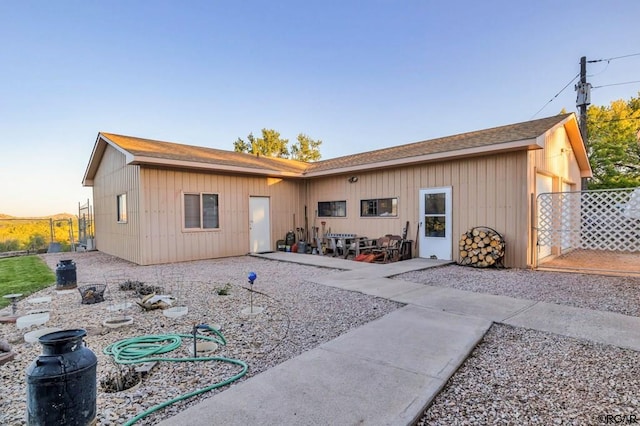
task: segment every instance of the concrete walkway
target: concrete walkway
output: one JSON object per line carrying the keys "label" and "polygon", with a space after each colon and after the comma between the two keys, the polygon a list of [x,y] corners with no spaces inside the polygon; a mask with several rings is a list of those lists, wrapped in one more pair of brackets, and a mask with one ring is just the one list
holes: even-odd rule
{"label": "concrete walkway", "polygon": [[418,419],[426,407],[475,347],[493,322],[540,330],[640,351],[640,318],[534,301],[417,284],[388,278],[396,274],[448,264],[439,260],[415,259],[383,265],[363,263],[329,257],[277,252],[263,255],[259,257],[344,270],[330,273],[311,281],[321,284],[346,289],[405,303],[406,306],[236,385],[160,423],[164,425],[238,425],[257,424],[290,425],[364,424],[369,425],[407,425]]}

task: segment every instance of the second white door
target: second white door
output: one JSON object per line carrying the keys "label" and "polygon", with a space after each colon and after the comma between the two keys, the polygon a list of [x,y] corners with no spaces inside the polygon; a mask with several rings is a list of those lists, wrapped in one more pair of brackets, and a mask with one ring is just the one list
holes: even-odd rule
{"label": "second white door", "polygon": [[419,200],[421,224],[422,229],[419,240],[419,257],[426,258],[435,258],[445,260],[452,260],[452,187],[441,187],[422,189],[419,192]]}
{"label": "second white door", "polygon": [[251,196],[249,202],[249,226],[250,248],[250,253],[258,253],[272,251],[270,236],[270,201],[269,197],[255,197]]}

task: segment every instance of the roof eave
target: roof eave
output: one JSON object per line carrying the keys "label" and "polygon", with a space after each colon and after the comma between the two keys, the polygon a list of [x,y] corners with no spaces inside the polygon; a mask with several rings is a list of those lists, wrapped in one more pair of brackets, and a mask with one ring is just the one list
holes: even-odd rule
{"label": "roof eave", "polygon": [[171,160],[163,158],[150,157],[146,156],[133,156],[131,161],[127,161],[127,164],[136,165],[146,165],[204,170],[220,172],[230,172],[257,175],[275,177],[298,178],[302,177],[302,173],[290,172],[279,170],[259,168],[251,168],[238,166],[180,160]]}
{"label": "roof eave", "polygon": [[584,142],[581,135],[576,116],[573,114],[565,120],[563,124],[566,131],[580,171],[581,177],[586,178],[592,177],[592,171]]}
{"label": "roof eave", "polygon": [[305,173],[305,177],[318,177],[359,171],[374,170],[372,169],[398,167],[420,163],[447,160],[451,160],[463,157],[481,156],[498,152],[508,152],[526,150],[535,150],[543,148],[542,142],[537,139],[527,139],[485,146],[448,151],[390,160],[370,163],[347,167],[334,168],[315,172],[312,171]]}
{"label": "roof eave", "polygon": [[101,143],[102,138],[99,132],[83,177],[82,182],[82,186],[89,187],[93,186],[95,174],[99,165],[103,155],[106,147],[105,142]]}
{"label": "roof eave", "polygon": [[100,132],[98,135],[82,181],[83,186],[88,187],[93,186],[95,174],[101,162],[103,156],[106,150],[107,145],[110,145],[120,152],[125,156],[127,162],[131,161],[133,157],[129,152],[123,149]]}

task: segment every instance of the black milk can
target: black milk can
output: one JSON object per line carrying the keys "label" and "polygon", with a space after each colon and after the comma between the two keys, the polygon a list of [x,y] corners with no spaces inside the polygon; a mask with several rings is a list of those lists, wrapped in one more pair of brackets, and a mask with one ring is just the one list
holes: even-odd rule
{"label": "black milk can", "polygon": [[57,290],[72,289],[77,287],[76,264],[70,259],[65,260],[60,260],[56,266]]}
{"label": "black milk can", "polygon": [[54,332],[40,336],[39,341],[43,347],[43,353],[31,363],[26,370],[27,386],[27,425],[83,425],[81,426],[96,424],[96,409],[97,387],[96,379],[97,359],[94,353],[84,345],[83,337],[87,334],[84,329],[73,329]]}

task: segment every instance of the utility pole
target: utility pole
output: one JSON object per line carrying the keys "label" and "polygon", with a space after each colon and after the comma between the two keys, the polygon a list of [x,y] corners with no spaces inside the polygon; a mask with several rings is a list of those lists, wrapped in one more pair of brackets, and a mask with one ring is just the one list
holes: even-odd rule
{"label": "utility pole", "polygon": [[579,110],[580,129],[585,145],[587,144],[587,107],[590,102],[590,87],[586,80],[586,58],[584,55],[580,60],[580,82],[576,90],[578,91],[577,99],[576,103]]}
{"label": "utility pole", "polygon": [[[590,94],[591,84],[586,81],[586,65],[587,61],[584,55],[580,60],[580,82],[575,87],[577,94],[576,105],[579,111],[579,122],[580,132],[586,148],[588,149],[587,118],[587,108],[590,103]],[[587,178],[582,178],[581,183],[581,190],[587,190]]]}

